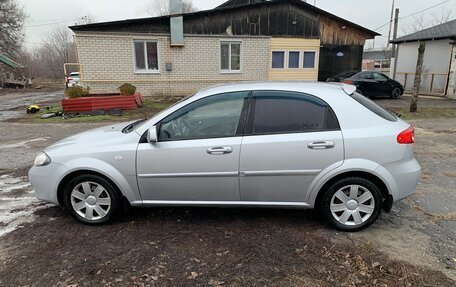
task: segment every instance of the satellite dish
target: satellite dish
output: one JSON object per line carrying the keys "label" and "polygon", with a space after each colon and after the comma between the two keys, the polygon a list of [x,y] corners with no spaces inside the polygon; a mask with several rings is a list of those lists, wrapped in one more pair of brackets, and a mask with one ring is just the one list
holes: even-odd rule
{"label": "satellite dish", "polygon": [[336,55],[339,57],[343,57],[344,55],[344,53],[340,51],[340,53],[339,51]]}

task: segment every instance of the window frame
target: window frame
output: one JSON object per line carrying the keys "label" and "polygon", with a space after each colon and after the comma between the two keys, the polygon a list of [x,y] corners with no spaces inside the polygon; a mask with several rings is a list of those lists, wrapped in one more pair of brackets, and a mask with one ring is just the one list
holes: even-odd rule
{"label": "window frame", "polygon": [[[270,68],[273,70],[283,70],[287,69],[287,64],[286,66],[287,60],[287,51],[285,50],[272,50],[271,53]],[[279,52],[284,54],[283,67],[281,68],[274,68],[272,64],[273,64],[273,55],[275,52]]]}
{"label": "window frame", "polygon": [[[339,121],[336,114],[330,105],[325,101],[319,97],[313,95],[295,91],[279,90],[252,90],[250,94],[251,100],[251,107],[249,108],[249,112],[244,134],[244,136],[256,136],[277,135],[290,134],[311,133],[320,132],[339,131],[341,130]],[[326,105],[325,118],[325,127],[322,129],[307,130],[295,131],[281,131],[275,132],[257,133],[253,133],[254,115],[255,117],[256,100],[257,100],[254,96],[254,92],[267,92],[288,93],[292,94],[297,95],[304,98],[311,99],[315,99],[322,102]],[[337,128],[326,128],[327,123],[326,121],[329,113],[332,115],[334,119],[337,124]]]}
{"label": "window frame", "polygon": [[[157,39],[135,39],[132,41],[133,49],[133,60],[134,70],[135,74],[159,74],[161,73],[160,68],[161,59],[160,58],[159,40]],[[147,48],[147,43],[156,43],[157,47],[157,70],[148,69]],[[137,67],[137,63],[135,47],[135,43],[143,43],[143,48],[145,63],[145,69],[138,69]]]}
{"label": "window frame", "polygon": [[[243,136],[245,133],[245,128],[247,123],[248,115],[250,111],[251,107],[251,97],[252,91],[248,90],[239,91],[227,92],[216,94],[196,100],[182,107],[168,115],[162,119],[156,124],[157,130],[157,142],[173,142],[182,141],[203,140],[207,139],[228,138]],[[246,94],[241,110],[238,125],[234,134],[230,136],[217,136],[207,137],[180,139],[161,139],[159,137],[163,122],[177,113],[186,113],[185,109],[191,109],[198,106],[198,102],[206,101],[210,101],[211,98],[225,96],[234,93],[242,93],[245,92]]]}
{"label": "window frame", "polygon": [[[219,42],[219,70],[221,74],[239,74],[243,72],[243,41],[240,39],[220,39]],[[240,69],[238,70],[232,70],[231,63],[231,45],[234,44],[240,44]],[[221,51],[222,49],[222,44],[225,44],[229,44],[228,55],[229,60],[228,62],[229,68],[227,69],[222,69],[222,55]]]}
{"label": "window frame", "polygon": [[[303,50],[302,53],[302,68],[305,70],[315,70],[317,66],[317,53],[319,53],[315,50]],[[313,66],[312,68],[308,67],[304,67],[304,65],[305,53],[314,53],[314,61]]]}
{"label": "window frame", "polygon": [[[303,56],[303,52],[298,50],[288,50],[287,53],[287,69],[296,70],[302,68],[301,63],[301,53]],[[298,53],[298,66],[296,67],[290,67],[290,53]]]}

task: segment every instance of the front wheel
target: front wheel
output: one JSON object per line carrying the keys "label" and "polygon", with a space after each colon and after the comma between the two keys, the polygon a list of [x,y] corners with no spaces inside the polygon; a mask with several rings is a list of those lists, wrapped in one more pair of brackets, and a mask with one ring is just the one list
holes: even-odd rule
{"label": "front wheel", "polygon": [[64,191],[64,198],[66,207],[76,219],[86,224],[92,224],[92,225],[105,223],[111,220],[116,215],[120,205],[119,197],[116,190],[109,181],[102,177],[90,174],[86,174],[77,176],[68,183]]}
{"label": "front wheel", "polygon": [[377,219],[381,212],[382,204],[382,197],[379,188],[372,182],[364,178],[358,177],[351,177],[337,181],[329,187],[323,199],[323,207],[324,215],[330,223],[338,229],[346,231],[357,231],[365,228],[371,225]]}
{"label": "front wheel", "polygon": [[401,90],[398,88],[394,88],[391,93],[391,97],[392,99],[396,99],[400,97],[401,93]]}

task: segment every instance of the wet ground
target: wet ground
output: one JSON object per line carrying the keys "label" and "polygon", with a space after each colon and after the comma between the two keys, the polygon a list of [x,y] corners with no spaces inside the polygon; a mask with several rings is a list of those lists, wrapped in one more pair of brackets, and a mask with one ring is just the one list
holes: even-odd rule
{"label": "wet ground", "polygon": [[[224,286],[455,286],[456,268],[456,118],[434,118],[410,121],[417,129],[416,156],[423,168],[423,176],[415,194],[394,206],[390,214],[383,213],[372,227],[357,233],[342,233],[329,228],[317,212],[309,211],[248,209],[174,208],[134,209],[115,223],[101,227],[91,227],[77,223],[62,209],[35,200],[26,176],[27,170],[40,150],[59,139],[107,123],[65,123],[33,124],[0,122],[0,282],[0,286],[186,286],[193,285]],[[455,103],[442,100],[424,100],[420,103],[445,108]],[[406,98],[400,101],[378,100],[381,105],[398,106],[409,104]],[[0,111],[15,105],[12,99],[5,108],[0,95]]]}
{"label": "wet ground", "polygon": [[[36,104],[38,103],[43,104],[43,108],[46,104],[50,104],[60,101],[64,96],[64,90],[16,90],[0,89],[0,121],[3,121],[19,117],[26,111],[25,108],[29,105]],[[21,110],[17,108],[24,108]]]}

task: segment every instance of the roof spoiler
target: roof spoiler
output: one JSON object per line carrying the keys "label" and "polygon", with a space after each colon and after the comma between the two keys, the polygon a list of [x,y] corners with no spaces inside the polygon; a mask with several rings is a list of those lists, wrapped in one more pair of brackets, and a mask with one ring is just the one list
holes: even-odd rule
{"label": "roof spoiler", "polygon": [[357,89],[356,86],[349,84],[341,84],[341,87],[344,92],[348,95],[349,95],[353,94],[356,90]]}

